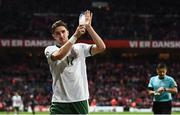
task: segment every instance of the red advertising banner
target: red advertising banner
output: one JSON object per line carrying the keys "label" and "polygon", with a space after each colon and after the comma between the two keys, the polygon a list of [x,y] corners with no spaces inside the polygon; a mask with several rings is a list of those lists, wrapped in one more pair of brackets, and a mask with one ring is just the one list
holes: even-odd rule
{"label": "red advertising banner", "polygon": [[[150,41],[146,40],[147,41],[143,40],[104,40],[105,43],[107,47],[112,48],[180,48],[180,41],[152,41],[148,40]],[[93,43],[89,40],[90,41],[85,40],[83,41],[82,39],[82,42]]]}
{"label": "red advertising banner", "polygon": [[45,47],[49,45],[55,44],[55,41],[49,40],[23,40],[9,39],[0,39],[0,47]]}
{"label": "red advertising banner", "polygon": [[[132,40],[104,40],[105,44],[106,44],[107,48],[177,48],[175,49],[180,48],[180,41],[154,41]],[[0,47],[44,47],[55,44],[55,41],[51,40],[25,40],[9,39],[0,39]],[[77,42],[88,43],[93,43],[93,41],[91,40],[80,40]]]}

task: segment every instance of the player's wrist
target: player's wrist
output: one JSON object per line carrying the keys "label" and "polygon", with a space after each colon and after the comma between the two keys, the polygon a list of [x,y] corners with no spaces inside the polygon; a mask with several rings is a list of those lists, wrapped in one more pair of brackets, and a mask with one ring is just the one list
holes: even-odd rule
{"label": "player's wrist", "polygon": [[164,88],[164,92],[167,92],[169,90],[166,88]]}
{"label": "player's wrist", "polygon": [[69,40],[70,43],[73,44],[77,41],[77,38],[74,34]]}
{"label": "player's wrist", "polygon": [[154,91],[151,93],[155,95],[157,92],[158,91]]}
{"label": "player's wrist", "polygon": [[154,95],[159,95],[161,94],[157,91],[154,91]]}
{"label": "player's wrist", "polygon": [[87,30],[90,29],[92,29],[92,26],[90,25],[85,25]]}

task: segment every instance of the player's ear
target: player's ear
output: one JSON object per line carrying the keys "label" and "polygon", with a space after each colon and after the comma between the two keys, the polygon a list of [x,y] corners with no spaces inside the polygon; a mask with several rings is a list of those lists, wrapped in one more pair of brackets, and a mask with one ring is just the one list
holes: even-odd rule
{"label": "player's ear", "polygon": [[69,31],[67,30],[66,38],[67,37],[68,39],[69,35]]}
{"label": "player's ear", "polygon": [[157,74],[159,72],[157,68],[156,70]]}
{"label": "player's ear", "polygon": [[52,36],[55,40],[55,35],[53,34],[52,35]]}
{"label": "player's ear", "polygon": [[69,31],[67,29],[67,34],[69,37]]}

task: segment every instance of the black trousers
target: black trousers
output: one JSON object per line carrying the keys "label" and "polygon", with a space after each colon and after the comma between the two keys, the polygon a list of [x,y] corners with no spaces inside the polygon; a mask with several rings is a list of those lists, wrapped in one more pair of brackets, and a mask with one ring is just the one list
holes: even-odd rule
{"label": "black trousers", "polygon": [[171,101],[161,102],[154,101],[153,104],[153,112],[155,115],[158,114],[169,114],[170,115],[171,113],[172,104]]}

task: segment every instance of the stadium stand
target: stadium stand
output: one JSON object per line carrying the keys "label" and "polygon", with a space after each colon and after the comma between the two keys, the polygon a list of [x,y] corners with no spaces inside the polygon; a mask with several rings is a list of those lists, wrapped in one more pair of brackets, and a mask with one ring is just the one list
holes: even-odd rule
{"label": "stadium stand", "polygon": [[[100,106],[111,106],[111,99],[116,98],[118,103],[116,104],[119,106],[130,107],[134,103],[136,103],[136,107],[141,108],[147,108],[151,107],[152,101],[152,97],[148,96],[147,91],[148,78],[155,74],[155,67],[158,61],[162,60],[152,54],[146,55],[139,54],[136,56],[124,56],[124,54],[120,54],[120,56],[117,56],[117,52],[111,51],[112,52],[111,57],[104,54],[95,58],[89,58],[87,61],[88,79],[89,83],[90,95],[90,102],[94,99],[96,99],[96,104]],[[52,92],[51,85],[52,80],[50,75],[49,68],[43,53],[31,50],[24,52],[26,50],[15,50],[9,52],[3,53],[4,57],[1,57],[0,78],[0,101],[4,104],[8,94],[9,95],[12,95],[13,92],[18,90],[23,98],[24,108],[26,111],[30,102],[30,95],[34,95],[35,104],[39,106],[45,106],[50,105]],[[169,67],[168,73],[175,78],[178,84],[180,84],[180,75],[179,71],[180,63],[175,61],[177,59],[169,59],[167,60]],[[180,107],[179,103],[180,101],[180,94],[176,94],[174,101],[174,106]],[[180,86],[177,87],[180,89]]]}
{"label": "stadium stand", "polygon": [[[176,0],[175,1],[161,0],[155,2],[151,2],[140,0],[132,0],[128,2],[124,0],[120,1],[112,0],[105,0],[107,1],[99,0],[87,0],[69,1],[71,0],[61,1],[56,0],[54,1],[50,1],[46,0],[37,2],[32,1],[28,1],[24,2],[24,0],[13,1],[9,0],[1,0],[0,11],[1,20],[0,27],[1,25],[0,36],[4,38],[14,37],[12,38],[39,39],[47,39],[51,36],[50,31],[50,27],[53,22],[58,19],[63,19],[69,24],[70,32],[71,33],[73,32],[77,24],[78,20],[77,20],[80,12],[86,9],[91,9],[94,13],[94,17],[93,24],[98,32],[103,37],[107,39],[128,39],[163,40],[175,40],[179,39],[180,17],[180,11],[178,6],[179,2]],[[67,7],[61,7],[63,6],[69,6]],[[75,4],[76,8],[73,7]],[[100,3],[97,1],[101,1]],[[15,6],[19,6],[18,8]]]}

